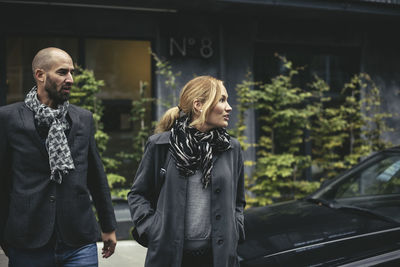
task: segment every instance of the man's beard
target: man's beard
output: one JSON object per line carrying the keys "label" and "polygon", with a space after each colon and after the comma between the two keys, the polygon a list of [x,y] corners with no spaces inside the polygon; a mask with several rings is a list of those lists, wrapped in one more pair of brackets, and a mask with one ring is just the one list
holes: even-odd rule
{"label": "man's beard", "polygon": [[45,91],[48,93],[49,99],[51,99],[57,106],[60,104],[62,104],[69,99],[69,95],[68,93],[64,93],[63,90],[57,91],[57,86],[50,78],[46,79],[45,87]]}

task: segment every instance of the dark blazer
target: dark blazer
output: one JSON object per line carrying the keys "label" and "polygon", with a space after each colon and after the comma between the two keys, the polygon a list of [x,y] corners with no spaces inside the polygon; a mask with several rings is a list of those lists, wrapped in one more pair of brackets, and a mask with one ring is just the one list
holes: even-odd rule
{"label": "dark blazer", "polygon": [[67,137],[75,167],[63,180],[61,185],[49,180],[50,170],[47,151],[36,129],[34,122],[34,114],[23,102],[0,107],[0,243],[19,248],[38,248],[48,243],[56,228],[61,239],[70,246],[80,246],[98,241],[99,230],[90,200],[91,195],[96,208],[102,231],[110,232],[116,229],[116,223],[107,180],[100,157],[97,150],[94,138],[95,129],[92,114],[88,111],[73,105],[69,106],[68,115],[72,123],[71,128]]}
{"label": "dark blazer", "polygon": [[[150,136],[143,157],[136,174],[135,180],[128,197],[132,219],[139,238],[148,239],[148,246],[145,267],[181,267],[184,239],[184,224],[187,186],[187,179],[179,174],[173,157],[167,162],[166,170],[160,171],[165,160],[160,157],[165,155],[163,147],[169,145],[170,131]],[[211,208],[212,246],[214,267],[235,267],[239,266],[237,255],[237,243],[245,240],[243,210],[245,206],[244,177],[244,167],[240,145],[236,139],[231,138],[231,148],[219,154],[214,155],[211,182]],[[159,193],[157,183],[164,179],[163,184]]]}

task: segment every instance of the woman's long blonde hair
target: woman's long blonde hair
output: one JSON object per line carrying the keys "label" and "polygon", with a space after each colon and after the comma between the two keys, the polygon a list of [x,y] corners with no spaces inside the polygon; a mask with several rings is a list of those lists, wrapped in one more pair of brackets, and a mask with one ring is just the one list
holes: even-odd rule
{"label": "woman's long blonde hair", "polygon": [[[180,116],[180,109],[191,118],[193,118],[193,113],[199,116],[189,125],[201,127],[205,123],[209,113],[215,106],[218,102],[221,96],[221,90],[223,86],[222,81],[210,76],[200,76],[191,80],[185,85],[181,91],[179,99],[179,105],[175,107],[171,108],[166,111],[157,125],[154,133],[159,133],[169,131],[172,127],[174,123]],[[199,101],[203,104],[201,112],[196,111],[194,107],[194,101]]]}

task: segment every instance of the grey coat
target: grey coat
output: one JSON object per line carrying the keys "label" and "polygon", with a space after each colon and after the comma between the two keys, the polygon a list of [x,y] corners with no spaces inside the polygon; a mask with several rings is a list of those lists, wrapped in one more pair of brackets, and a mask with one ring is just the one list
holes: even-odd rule
{"label": "grey coat", "polygon": [[[134,225],[140,237],[149,239],[145,267],[177,267],[181,266],[184,237],[184,224],[187,183],[187,179],[179,174],[172,156],[165,171],[161,170],[161,162],[166,160],[159,157],[161,152],[169,143],[170,131],[150,136],[132,187],[128,195],[128,200]],[[214,155],[211,182],[211,200],[212,248],[214,260],[214,267],[228,267],[239,266],[236,252],[238,242],[244,241],[243,210],[245,205],[244,184],[244,175],[242,154],[239,142],[231,137],[231,148],[218,155]],[[165,179],[157,200],[157,184],[160,179]]]}

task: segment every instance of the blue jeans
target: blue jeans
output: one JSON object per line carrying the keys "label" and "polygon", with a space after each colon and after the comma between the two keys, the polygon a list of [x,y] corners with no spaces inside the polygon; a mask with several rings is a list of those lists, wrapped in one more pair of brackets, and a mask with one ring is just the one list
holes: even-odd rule
{"label": "blue jeans", "polygon": [[87,245],[77,248],[68,246],[58,241],[55,247],[49,245],[42,248],[29,250],[27,249],[18,249],[10,247],[8,252],[9,260],[9,267],[98,267],[98,256],[96,243]]}

